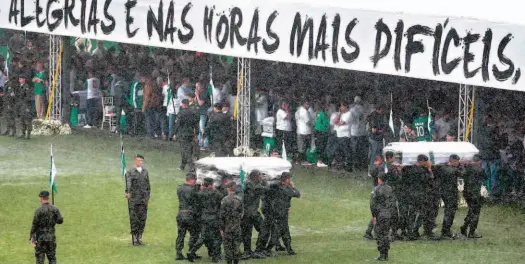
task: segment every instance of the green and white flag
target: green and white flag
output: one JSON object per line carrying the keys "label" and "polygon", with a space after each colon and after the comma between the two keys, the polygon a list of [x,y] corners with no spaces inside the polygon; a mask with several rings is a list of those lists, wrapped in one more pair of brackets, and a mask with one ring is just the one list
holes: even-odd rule
{"label": "green and white flag", "polygon": [[214,88],[213,80],[211,76],[211,73],[210,75],[210,80],[208,88],[208,93],[210,98],[210,102],[212,105],[212,107],[214,102],[213,99],[213,91],[215,87]]}
{"label": "green and white flag", "polygon": [[242,189],[244,190],[245,174],[246,174],[241,165],[240,172],[240,178]]}
{"label": "green and white flag", "polygon": [[282,146],[282,150],[281,155],[283,159],[288,160],[284,141],[283,139]]}
{"label": "green and white flag", "polygon": [[391,130],[395,137],[395,133],[393,114],[393,96],[391,92],[391,105],[389,121],[389,126]]}
{"label": "green and white flag", "polygon": [[126,160],[125,155],[123,141],[122,136],[122,134],[120,138],[121,142],[121,176],[124,176],[126,172]]}
{"label": "green and white flag", "polygon": [[52,192],[57,193],[56,181],[55,180],[57,172],[57,170],[54,161],[53,151],[53,147],[51,144],[51,148],[50,171],[50,177],[49,179]]}

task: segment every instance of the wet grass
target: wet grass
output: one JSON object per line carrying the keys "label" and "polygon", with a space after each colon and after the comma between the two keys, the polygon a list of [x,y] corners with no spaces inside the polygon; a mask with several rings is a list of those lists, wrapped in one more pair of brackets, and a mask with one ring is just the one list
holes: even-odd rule
{"label": "wet grass", "polygon": [[[152,183],[152,197],[146,230],[144,235],[145,247],[136,248],[130,247],[129,224],[126,202],[124,198],[124,183],[120,173],[120,150],[118,138],[114,137],[78,135],[44,138],[38,137],[28,142],[0,137],[0,157],[3,168],[0,173],[0,263],[34,263],[33,251],[28,240],[33,212],[39,206],[37,194],[41,189],[48,189],[49,157],[49,145],[54,144],[56,164],[59,171],[57,180],[59,192],[56,196],[56,204],[61,210],[65,218],[65,223],[57,228],[58,244],[58,259],[60,263],[174,263],[174,242],[176,238],[177,186],[183,182],[183,173],[177,171],[179,156],[177,144],[150,143],[126,138],[126,149],[129,165],[133,154],[140,153],[146,156],[146,166],[149,170]],[[374,241],[363,240],[362,235],[370,217],[368,206],[371,183],[366,179],[356,179],[355,175],[348,176],[333,174],[324,170],[316,171],[297,169],[293,180],[303,194],[302,198],[293,200],[290,222],[294,248],[299,255],[291,257],[284,255],[264,260],[249,260],[253,263],[361,263],[372,262],[377,253]],[[478,231],[484,235],[484,239],[437,242],[424,241],[410,242],[397,242],[391,245],[390,263],[521,263],[525,257],[523,250],[525,241],[525,214],[517,209],[499,206],[484,206]],[[465,214],[464,207],[457,212],[454,230],[458,229]],[[211,262],[206,257],[199,262]],[[206,256],[204,248],[199,254]]]}

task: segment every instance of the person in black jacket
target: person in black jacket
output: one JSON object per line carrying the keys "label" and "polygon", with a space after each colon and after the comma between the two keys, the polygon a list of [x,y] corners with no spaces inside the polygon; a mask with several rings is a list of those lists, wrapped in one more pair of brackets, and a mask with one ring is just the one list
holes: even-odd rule
{"label": "person in black jacket", "polygon": [[231,118],[228,113],[223,113],[221,110],[223,104],[218,103],[214,105],[214,112],[210,113],[209,119],[206,127],[204,133],[205,137],[208,136],[210,144],[212,150],[215,151],[215,156],[220,157],[226,156],[230,151],[227,143],[230,139],[229,137],[233,128]]}
{"label": "person in black jacket", "polygon": [[41,204],[41,207],[36,210],[34,216],[30,234],[30,240],[35,249],[36,264],[44,264],[45,258],[47,256],[49,263],[54,264],[56,263],[56,247],[55,224],[63,224],[63,218],[58,208],[49,204],[49,191],[41,191],[39,195]]}
{"label": "person in black jacket", "polygon": [[174,138],[180,142],[181,148],[181,164],[179,169],[183,171],[188,163],[190,167],[191,172],[193,168],[193,157],[199,155],[195,155],[194,151],[198,151],[200,149],[196,145],[197,137],[199,129],[199,125],[200,117],[198,113],[194,110],[189,108],[189,100],[183,99],[181,102],[181,110],[178,115],[175,130],[175,134]]}
{"label": "person in black jacket", "polygon": [[439,182],[439,188],[442,199],[444,203],[444,212],[441,239],[450,239],[454,238],[454,234],[451,230],[455,216],[455,214],[458,208],[458,178],[460,177],[461,173],[459,166],[460,164],[460,157],[454,154],[450,156],[448,166],[443,166],[440,173],[438,178]]}
{"label": "person in black jacket", "polygon": [[[188,173],[186,176],[186,180],[184,184],[179,186],[177,190],[177,194],[179,202],[179,211],[177,217],[177,223],[178,233],[176,241],[176,256],[175,260],[183,260],[184,258],[182,251],[184,247],[184,239],[188,231],[190,234],[190,238],[188,246],[190,250],[193,249],[198,240],[199,236],[198,212],[197,203],[197,189],[195,184],[196,182],[196,175],[192,173]],[[199,257],[194,254],[188,254],[188,259],[198,259]]]}
{"label": "person in black jacket", "polygon": [[419,229],[424,221],[425,216],[424,211],[424,202],[426,197],[425,192],[425,184],[429,178],[434,178],[431,168],[431,163],[426,155],[418,155],[416,166],[408,168],[403,179],[404,183],[406,184],[408,196],[408,214],[407,218],[408,240],[415,240],[419,239]]}
{"label": "person in black jacket", "polygon": [[263,174],[259,171],[255,170],[249,173],[248,179],[244,185],[244,194],[243,198],[244,214],[241,225],[242,229],[244,249],[244,253],[242,259],[248,259],[252,257],[256,257],[261,258],[260,254],[256,254],[252,252],[251,247],[252,229],[255,228],[258,233],[260,233],[263,220],[259,210],[261,198],[267,188],[267,184],[263,178]]}

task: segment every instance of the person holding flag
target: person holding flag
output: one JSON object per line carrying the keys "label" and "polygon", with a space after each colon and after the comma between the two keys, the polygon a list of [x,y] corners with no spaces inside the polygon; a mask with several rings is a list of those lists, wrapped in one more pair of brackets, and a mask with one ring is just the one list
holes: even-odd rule
{"label": "person holding flag", "polygon": [[133,246],[138,246],[143,245],[142,236],[145,228],[147,216],[148,204],[150,196],[150,184],[148,171],[143,167],[144,163],[144,156],[137,154],[134,160],[134,168],[128,170],[125,176],[126,184],[125,197],[128,201],[128,204],[130,216],[131,230]]}
{"label": "person holding flag", "polygon": [[45,258],[47,256],[49,263],[56,263],[56,248],[57,248],[55,232],[55,224],[63,224],[63,218],[58,208],[49,204],[49,192],[45,190],[40,192],[39,196],[40,198],[41,207],[36,210],[34,216],[30,234],[31,245],[35,248],[36,264],[44,264]]}

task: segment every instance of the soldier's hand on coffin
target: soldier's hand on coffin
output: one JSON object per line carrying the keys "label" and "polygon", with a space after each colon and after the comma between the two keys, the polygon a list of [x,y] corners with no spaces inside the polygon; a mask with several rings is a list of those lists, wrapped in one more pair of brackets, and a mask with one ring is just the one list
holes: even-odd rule
{"label": "soldier's hand on coffin", "polygon": [[221,237],[224,237],[224,234],[222,230],[220,232]]}
{"label": "soldier's hand on coffin", "polygon": [[129,200],[129,194],[127,192],[125,195],[125,198]]}
{"label": "soldier's hand on coffin", "polygon": [[377,221],[376,217],[374,217],[372,218],[372,222],[375,226],[377,222]]}

